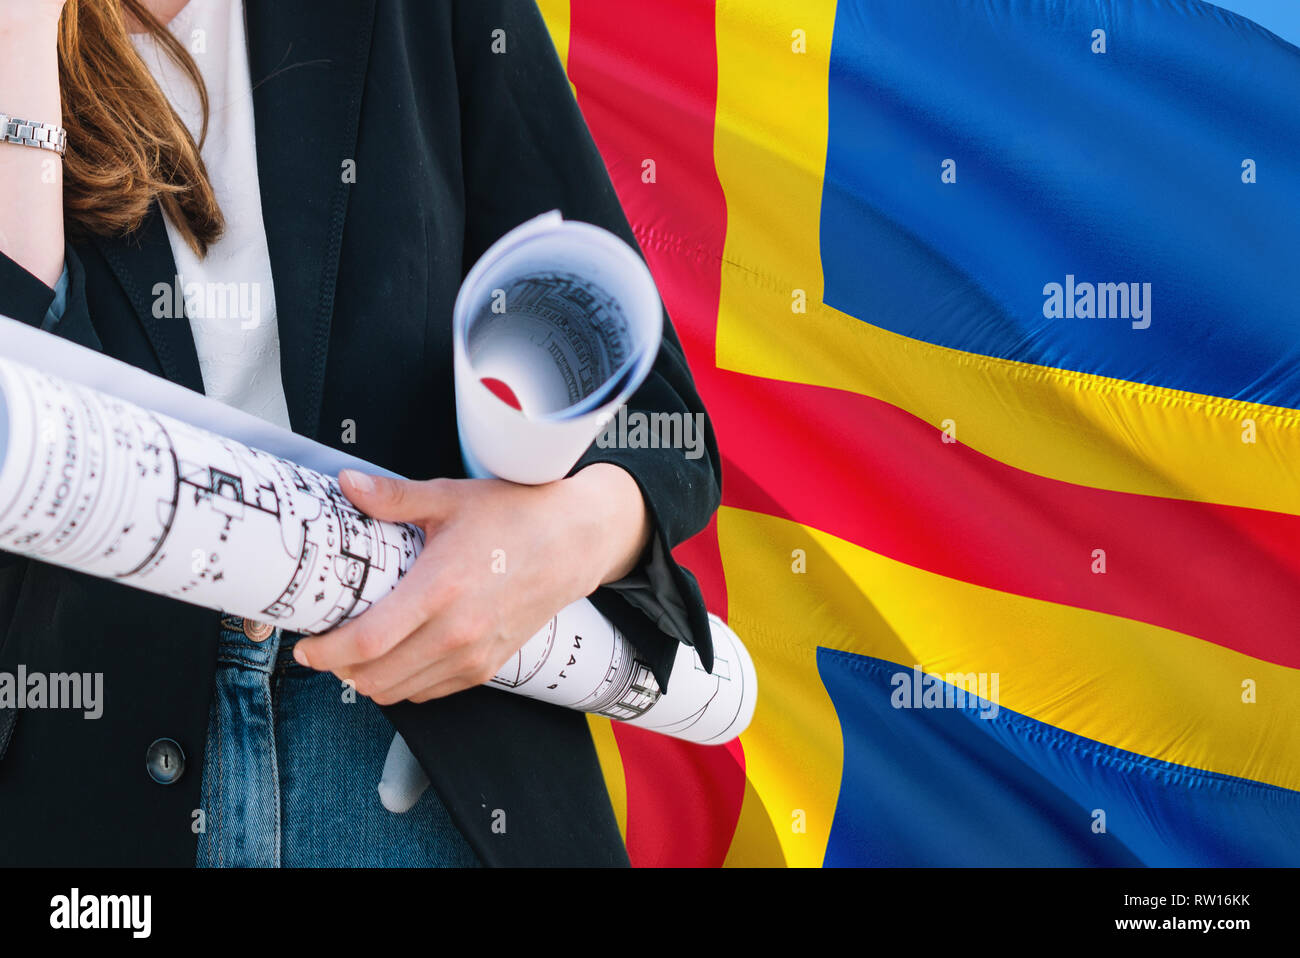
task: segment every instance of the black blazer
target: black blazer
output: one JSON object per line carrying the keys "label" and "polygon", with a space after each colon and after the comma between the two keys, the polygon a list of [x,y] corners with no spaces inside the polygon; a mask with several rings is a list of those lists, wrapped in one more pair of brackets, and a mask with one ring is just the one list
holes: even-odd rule
{"label": "black blazer", "polygon": [[[636,244],[532,0],[246,0],[262,201],[275,285],[284,384],[294,431],[341,448],[342,420],[355,420],[355,443],[346,450],[411,477],[462,476],[453,403],[449,318],[464,273],[495,239],[527,218],[549,209],[602,226]],[[207,721],[216,665],[218,614],[37,562],[0,554],[0,671],[104,672],[104,713],[94,722],[73,711],[0,711],[0,864],[193,865]],[[627,864],[584,715],[484,687],[421,705],[407,702],[383,709],[425,767],[452,818],[485,864]],[[203,382],[187,321],[153,318],[153,286],[173,282],[174,262],[158,207],[134,237],[69,241],[70,296],[56,333],[199,391]],[[663,553],[703,527],[720,501],[717,447],[709,430],[704,458],[688,461],[679,451],[591,449],[579,464],[612,461],[631,471],[644,491]],[[671,617],[643,613],[614,589],[600,589],[592,599],[622,626],[665,682],[678,639],[695,643],[711,668],[707,622],[698,587],[690,574],[671,562],[671,584],[657,587],[657,600],[685,607],[689,634],[672,635]],[[650,378],[628,405],[649,411],[703,412],[678,341],[665,315],[665,343]],[[0,255],[0,312],[38,326],[54,297],[51,289]],[[145,772],[145,751],[160,736],[178,740],[187,755],[187,771],[171,786],[156,785]],[[507,834],[492,834],[491,813],[507,810]],[[493,30],[505,29],[506,53],[493,53]],[[342,173],[355,160],[355,183]]]}

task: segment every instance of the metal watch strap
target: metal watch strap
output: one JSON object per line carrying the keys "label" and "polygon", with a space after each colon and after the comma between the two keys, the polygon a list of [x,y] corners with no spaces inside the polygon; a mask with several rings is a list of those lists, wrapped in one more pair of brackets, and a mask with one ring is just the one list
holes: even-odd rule
{"label": "metal watch strap", "polygon": [[0,113],[0,142],[43,149],[58,153],[61,157],[65,155],[66,141],[66,131],[61,127],[19,119]]}

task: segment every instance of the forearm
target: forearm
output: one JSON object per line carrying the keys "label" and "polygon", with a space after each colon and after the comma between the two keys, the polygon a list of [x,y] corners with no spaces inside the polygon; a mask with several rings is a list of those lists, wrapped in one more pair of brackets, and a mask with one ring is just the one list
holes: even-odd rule
{"label": "forearm", "polygon": [[586,529],[584,549],[596,572],[597,586],[621,580],[634,569],[649,542],[651,531],[647,508],[636,480],[624,469],[612,464],[598,463],[585,468],[562,482],[570,488],[577,527]]}
{"label": "forearm", "polygon": [[[53,152],[0,142],[0,251],[47,285],[53,287],[64,269],[64,248],[62,160]],[[19,13],[17,6],[0,3],[0,112],[26,120],[62,125],[57,46],[59,17],[57,9],[46,3],[22,0],[31,6]]]}

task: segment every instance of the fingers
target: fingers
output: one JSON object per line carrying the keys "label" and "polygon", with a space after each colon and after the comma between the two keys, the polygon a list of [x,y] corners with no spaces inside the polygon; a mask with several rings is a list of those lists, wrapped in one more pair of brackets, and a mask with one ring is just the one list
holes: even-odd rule
{"label": "fingers", "polygon": [[432,618],[453,599],[460,586],[458,576],[438,575],[432,562],[418,560],[390,594],[355,619],[322,635],[302,638],[294,646],[294,657],[301,664],[315,669],[335,672],[382,657]]}
{"label": "fingers", "polygon": [[[295,644],[294,657],[304,666],[333,673],[382,706],[405,700],[424,701],[490,681],[502,662],[531,634],[522,632],[535,618],[539,629],[560,603],[557,593],[567,598],[575,589],[553,561],[529,561],[531,557],[555,555],[552,515],[543,511],[543,492],[492,480],[437,480],[414,482],[346,471],[339,473],[340,489],[359,510],[379,520],[410,522],[422,526],[429,538],[424,550],[391,593],[351,621],[323,635],[302,638]],[[521,568],[533,570],[532,578],[516,573],[507,579],[495,556],[489,573],[483,543],[509,545]],[[527,516],[524,501],[547,521],[515,522],[516,514]]]}
{"label": "fingers", "polygon": [[382,705],[393,704],[422,689],[454,677],[463,677],[468,685],[481,684],[491,679],[500,663],[493,660],[497,643],[490,627],[486,625],[460,627],[450,622],[427,624],[380,658],[351,668],[347,677],[353,681],[358,691]]}
{"label": "fingers", "polygon": [[482,659],[473,649],[455,651],[423,668],[417,670],[384,689],[369,694],[362,690],[373,681],[363,677],[356,678],[357,689],[379,705],[389,705],[412,698],[417,694],[434,686],[456,683],[458,690],[489,682],[496,670],[484,665]]}
{"label": "fingers", "polygon": [[450,513],[456,496],[456,480],[438,479],[418,482],[371,475],[352,470],[343,470],[339,475],[340,487],[349,500],[364,513],[372,518],[387,521],[421,523],[440,520]]}
{"label": "fingers", "polygon": [[[389,595],[355,619],[321,636],[302,638],[295,646],[294,655],[300,664],[320,670],[336,671],[384,656],[454,599],[459,587],[456,576],[434,576],[434,563],[422,555]],[[381,520],[426,523],[449,516],[455,496],[455,480],[440,479],[418,482],[369,475],[346,469],[339,474],[340,487],[349,500],[366,514]]]}

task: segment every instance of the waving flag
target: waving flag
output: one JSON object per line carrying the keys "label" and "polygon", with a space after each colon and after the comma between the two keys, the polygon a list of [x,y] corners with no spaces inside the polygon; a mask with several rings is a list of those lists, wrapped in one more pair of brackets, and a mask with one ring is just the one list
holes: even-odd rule
{"label": "waving flag", "polygon": [[698,748],[593,720],[593,732],[634,864],[1201,865],[1300,864],[1300,49],[1241,16],[1200,0],[715,0],[544,0],[540,7],[688,353],[724,453],[724,502],[715,524],[680,551],[754,655],[763,692],[751,730],[729,748]]}

